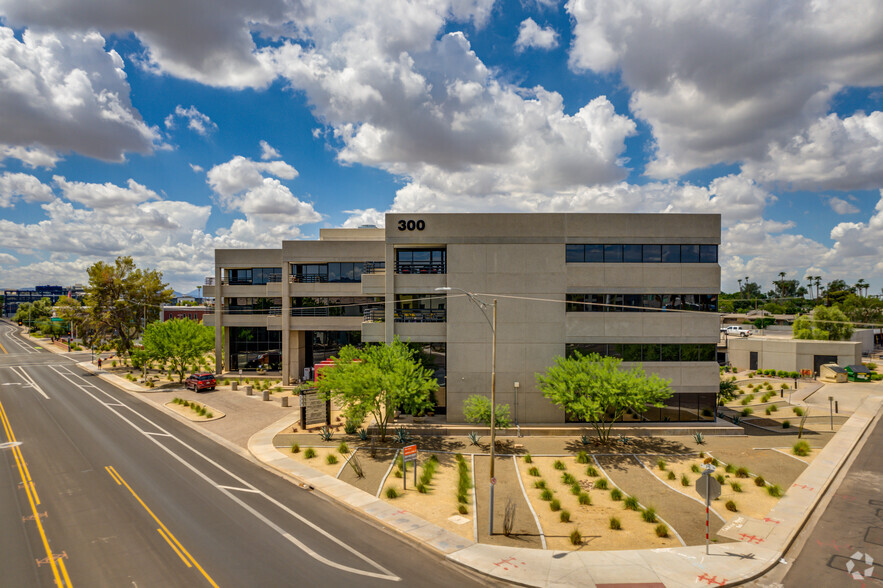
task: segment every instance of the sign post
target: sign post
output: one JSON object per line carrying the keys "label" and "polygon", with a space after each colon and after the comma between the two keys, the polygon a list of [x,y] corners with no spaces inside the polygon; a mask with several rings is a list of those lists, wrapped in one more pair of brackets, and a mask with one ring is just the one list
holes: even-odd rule
{"label": "sign post", "polygon": [[701,477],[696,482],[696,491],[705,499],[706,507],[706,554],[709,555],[709,522],[710,504],[711,500],[719,497],[721,493],[721,484],[710,475],[716,470],[715,466],[710,463],[707,463],[702,466],[703,470]]}
{"label": "sign post", "polygon": [[414,485],[416,488],[417,480],[417,468],[416,464],[417,456],[417,445],[415,444],[404,446],[402,451],[403,461],[403,489],[407,488],[406,484],[407,474],[407,462],[413,462],[414,476]]}

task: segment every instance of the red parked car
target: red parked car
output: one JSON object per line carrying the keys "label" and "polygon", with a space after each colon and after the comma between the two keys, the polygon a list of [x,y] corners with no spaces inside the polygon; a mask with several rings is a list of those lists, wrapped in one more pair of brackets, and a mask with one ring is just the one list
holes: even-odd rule
{"label": "red parked car", "polygon": [[192,389],[198,393],[204,390],[215,390],[216,384],[216,379],[212,373],[196,373],[189,376],[185,381],[185,388]]}

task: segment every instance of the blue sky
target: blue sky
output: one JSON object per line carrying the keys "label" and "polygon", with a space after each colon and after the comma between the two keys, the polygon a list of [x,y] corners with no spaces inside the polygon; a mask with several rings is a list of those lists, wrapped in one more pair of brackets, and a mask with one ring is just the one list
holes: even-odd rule
{"label": "blue sky", "polygon": [[206,1],[123,3],[104,0],[0,2],[0,288],[83,282],[89,264],[131,253],[141,266],[160,268],[175,289],[190,291],[210,273],[216,247],[278,247],[281,239],[316,238],[319,228],[381,223],[388,211],[457,212],[718,212],[722,214],[722,289],[731,292],[745,275],[767,288],[782,270],[790,278],[865,279],[879,295],[883,282],[883,11],[876,2],[728,2],[625,0],[432,1],[368,0],[362,2],[265,0],[230,6]]}

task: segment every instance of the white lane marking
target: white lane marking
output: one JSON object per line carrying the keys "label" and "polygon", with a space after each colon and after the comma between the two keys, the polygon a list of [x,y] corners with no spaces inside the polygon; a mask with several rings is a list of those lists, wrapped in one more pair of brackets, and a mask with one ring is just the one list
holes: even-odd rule
{"label": "white lane marking", "polygon": [[119,403],[102,403],[106,406],[118,406],[120,407],[124,406],[123,404]]}
{"label": "white lane marking", "polygon": [[51,399],[27,373],[22,367],[12,367],[13,372],[20,374],[28,383],[29,381],[29,386],[33,388],[38,392],[46,399]]}
{"label": "white lane marking", "polygon": [[[402,581],[399,577],[312,522],[273,498],[267,495],[257,488],[190,446],[147,418],[128,406],[123,406],[143,419],[219,470],[223,472],[253,492],[259,494],[269,502],[311,528],[339,546],[383,573],[376,573],[354,568],[331,561],[313,550],[269,519],[234,495],[224,486],[218,484],[183,458],[140,429],[130,420],[108,405],[108,409],[122,420],[143,434],[152,442],[185,467],[214,487],[234,502],[278,533],[305,553],[320,562],[339,570],[363,576],[392,581]],[[67,375],[80,379],[79,375],[70,372],[64,373],[51,366],[56,373],[101,404],[106,404]],[[113,396],[99,389],[103,395],[113,398]]]}
{"label": "white lane marking", "polygon": [[262,493],[260,490],[247,488],[232,487],[230,486],[218,485],[219,488],[221,488],[232,491],[261,494]]}
{"label": "white lane marking", "polygon": [[[146,435],[148,435],[160,437],[172,437],[171,435],[167,433],[145,432],[143,433]],[[105,406],[123,406],[125,405],[119,404],[105,404]]]}

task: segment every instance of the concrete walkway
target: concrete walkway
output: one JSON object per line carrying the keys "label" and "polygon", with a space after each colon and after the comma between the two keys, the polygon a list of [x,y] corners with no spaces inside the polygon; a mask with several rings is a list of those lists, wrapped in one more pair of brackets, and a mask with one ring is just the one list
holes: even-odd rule
{"label": "concrete walkway", "polygon": [[[790,546],[835,476],[866,431],[883,403],[883,396],[873,395],[864,399],[849,419],[790,487],[768,516],[761,520],[735,515],[721,530],[720,535],[736,540],[731,543],[712,545],[708,556],[702,546],[647,550],[631,550],[611,552],[564,552],[478,544],[464,539],[341,481],[288,458],[276,450],[273,441],[275,434],[291,425],[297,417],[293,411],[260,430],[247,441],[248,451],[260,462],[336,500],[346,507],[400,532],[431,549],[446,555],[448,559],[500,580],[531,586],[594,586],[640,584],[651,587],[696,585],[701,586],[720,586],[744,582],[760,577],[778,563],[786,549]],[[100,373],[100,377],[143,398],[148,397],[143,388],[116,376]],[[194,428],[241,451],[235,444],[191,423]],[[80,367],[98,372],[88,363]]]}

